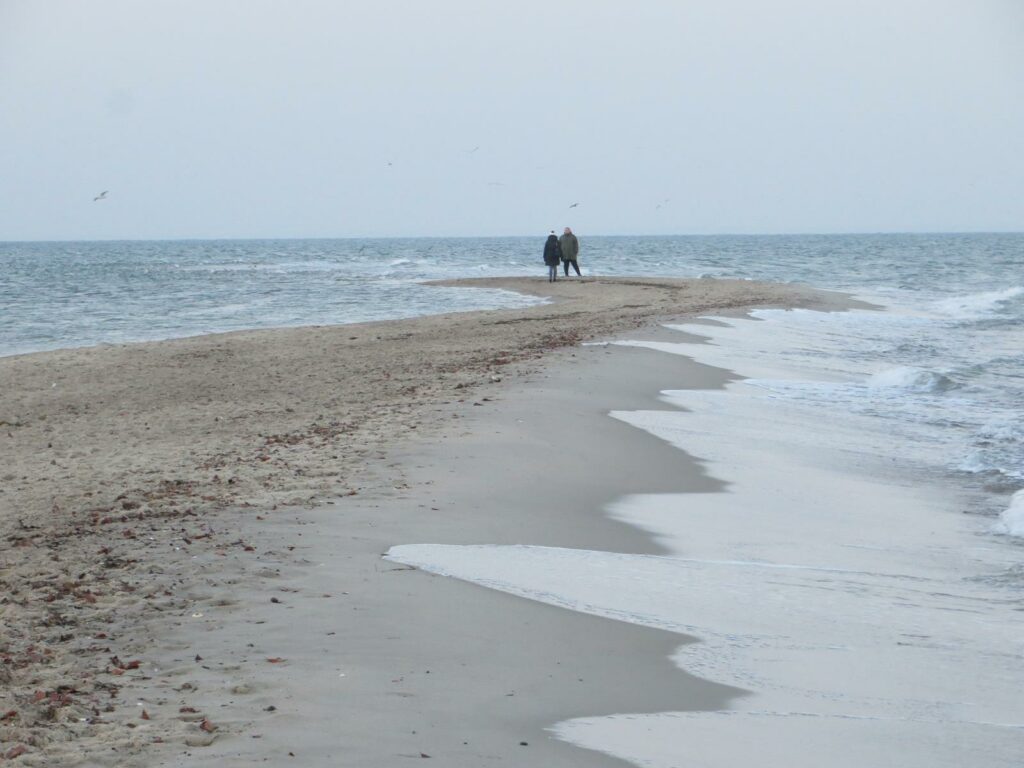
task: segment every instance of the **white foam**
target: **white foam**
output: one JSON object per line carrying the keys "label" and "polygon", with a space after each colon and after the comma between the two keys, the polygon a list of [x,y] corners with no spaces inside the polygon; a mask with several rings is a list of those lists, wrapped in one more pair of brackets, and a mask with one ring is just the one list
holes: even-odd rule
{"label": "white foam", "polygon": [[749,316],[762,322],[752,324],[742,320],[717,320],[714,325],[694,324],[671,324],[666,327],[702,337],[705,343],[698,352],[689,344],[681,344],[676,353],[696,356],[705,363],[735,370],[739,361],[743,364],[742,375],[757,378],[794,378],[794,374],[822,381],[852,382],[862,380],[875,371],[871,359],[879,347],[891,343],[895,339],[910,340],[928,337],[935,322],[932,318],[905,312],[854,311],[843,313],[825,313],[808,310],[761,309],[752,311]]}
{"label": "white foam", "polygon": [[[818,419],[834,420],[862,414],[875,423],[865,429],[884,429],[900,440],[890,440],[887,453],[897,452],[907,461],[930,464],[935,468],[975,471],[996,470],[1010,477],[1024,477],[1024,446],[1014,429],[993,430],[992,424],[1017,424],[1019,411],[1013,395],[1019,369],[1019,335],[1005,330],[983,336],[954,327],[946,320],[912,311],[886,312],[817,313],[809,311],[757,310],[750,314],[763,323],[737,321],[667,326],[701,336],[703,344],[631,342],[684,355],[706,364],[729,368],[763,391],[765,398],[818,409]],[[997,299],[1014,292],[1002,291]]]}
{"label": "white foam", "polygon": [[968,765],[989,768],[1018,768],[1022,733],[1018,727],[984,723],[948,723],[937,729],[933,723],[902,719],[889,720],[878,717],[830,717],[811,712],[751,712],[741,713],[725,712],[677,712],[652,715],[621,715],[605,718],[583,718],[562,723],[550,730],[558,737],[582,747],[602,752],[646,768],[677,768],[690,765],[705,768],[734,768],[741,766],[804,768],[847,765],[865,768],[880,766],[927,766],[931,768],[963,768]]}
{"label": "white foam", "polygon": [[1010,504],[1006,510],[1001,513],[999,520],[993,527],[994,532],[1017,537],[1024,537],[1024,490],[1016,492],[1011,498]]}
{"label": "white foam", "polygon": [[1018,286],[1013,286],[1003,290],[979,293],[965,296],[958,296],[942,300],[936,303],[935,308],[938,313],[952,318],[966,320],[979,319],[990,316],[997,312],[1002,304],[1024,293],[1024,287]]}
{"label": "white foam", "polygon": [[[779,757],[778,764],[798,763],[804,746],[793,737],[803,729],[796,721],[814,717],[816,737],[836,750],[829,766],[863,766],[864,741],[895,751],[906,728],[916,732],[915,751],[904,764],[926,765],[956,758],[963,766],[1003,737],[1004,728],[1022,728],[1024,711],[1019,694],[1020,625],[1003,621],[1004,607],[985,600],[981,586],[904,573],[808,567],[803,564],[705,560],[526,546],[413,545],[391,548],[388,559],[564,608],[699,637],[701,642],[682,644],[672,658],[678,666],[700,676],[757,692],[734,705],[728,716],[627,715],[571,721],[557,725],[554,733],[575,743],[616,754],[638,765],[675,766],[690,755],[690,745],[702,744],[702,765],[729,766],[737,754],[731,744],[747,741],[756,732],[764,750]],[[619,724],[631,720],[646,738],[621,733]],[[765,715],[778,716],[778,731],[762,731]],[[708,722],[716,724],[716,739],[707,739]],[[686,520],[696,534],[702,533],[698,521]]]}
{"label": "white foam", "polygon": [[996,468],[986,461],[984,456],[981,451],[976,449],[966,452],[957,466],[958,470],[971,474],[980,474],[986,472],[994,471]]}
{"label": "white foam", "polygon": [[935,392],[947,390],[953,386],[953,382],[942,374],[907,366],[902,366],[884,370],[872,375],[867,382],[868,387],[874,389],[900,389],[915,392]]}
{"label": "white foam", "polygon": [[1005,420],[1000,419],[987,422],[980,427],[979,432],[979,436],[989,439],[1004,441],[1020,442],[1024,441],[1024,423],[1019,419],[1015,421]]}

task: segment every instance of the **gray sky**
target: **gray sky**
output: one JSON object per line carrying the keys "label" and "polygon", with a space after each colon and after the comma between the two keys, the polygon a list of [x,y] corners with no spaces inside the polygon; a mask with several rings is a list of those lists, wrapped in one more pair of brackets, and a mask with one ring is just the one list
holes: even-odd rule
{"label": "gray sky", "polygon": [[569,224],[583,234],[1024,230],[1024,0],[518,0],[275,0],[0,0],[0,240],[33,239],[280,237],[537,234]]}

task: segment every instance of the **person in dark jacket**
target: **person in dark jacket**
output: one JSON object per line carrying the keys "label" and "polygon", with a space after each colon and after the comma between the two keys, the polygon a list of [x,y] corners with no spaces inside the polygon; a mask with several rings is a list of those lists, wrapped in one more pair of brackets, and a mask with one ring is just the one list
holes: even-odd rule
{"label": "person in dark jacket", "polygon": [[543,253],[544,263],[549,267],[549,282],[554,282],[557,278],[557,270],[561,255],[560,242],[552,230],[545,243]]}
{"label": "person in dark jacket", "polygon": [[561,249],[561,258],[563,263],[565,276],[569,277],[569,265],[571,263],[577,275],[581,276],[580,268],[577,261],[579,250],[579,245],[577,237],[573,234],[570,227],[565,227],[564,232],[559,241]]}

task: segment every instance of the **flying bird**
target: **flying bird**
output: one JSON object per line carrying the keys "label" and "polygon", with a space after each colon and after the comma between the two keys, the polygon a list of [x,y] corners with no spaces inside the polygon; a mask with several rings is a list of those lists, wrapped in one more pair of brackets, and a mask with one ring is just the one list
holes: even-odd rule
{"label": "flying bird", "polygon": [[577,207],[579,204],[577,201],[569,206],[569,210],[570,209]]}
{"label": "flying bird", "polygon": [[105,190],[93,198],[93,202],[106,199],[109,192]]}

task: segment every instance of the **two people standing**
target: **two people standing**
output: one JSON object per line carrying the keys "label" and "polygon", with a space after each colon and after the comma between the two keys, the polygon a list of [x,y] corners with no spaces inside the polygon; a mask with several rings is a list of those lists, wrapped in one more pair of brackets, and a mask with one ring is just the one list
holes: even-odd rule
{"label": "two people standing", "polygon": [[559,238],[552,231],[545,242],[543,259],[549,270],[549,283],[557,280],[558,262],[562,261],[565,277],[569,276],[569,265],[572,265],[577,275],[581,277],[578,261],[579,245],[578,240],[569,227],[565,227],[563,235]]}

